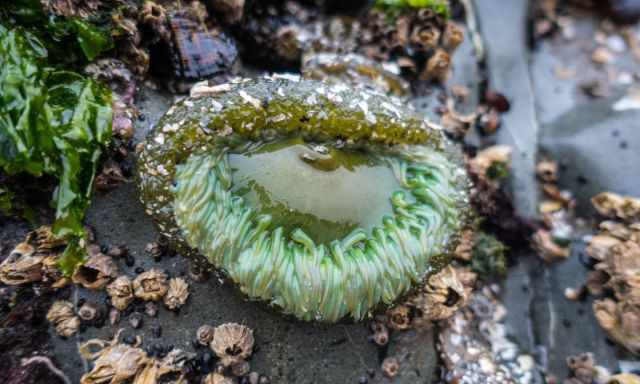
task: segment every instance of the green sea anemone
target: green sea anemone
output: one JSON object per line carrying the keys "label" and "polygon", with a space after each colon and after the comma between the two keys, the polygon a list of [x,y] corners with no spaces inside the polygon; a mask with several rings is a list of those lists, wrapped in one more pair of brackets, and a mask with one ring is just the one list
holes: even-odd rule
{"label": "green sea anemone", "polygon": [[195,89],[191,96],[175,104],[160,121],[143,146],[138,166],[141,200],[163,234],[196,250],[229,276],[251,298],[264,300],[303,320],[336,321],[347,316],[361,320],[379,305],[391,304],[445,262],[467,217],[467,179],[458,153],[439,130],[399,100],[365,90],[354,91],[344,85],[274,76],[256,80],[239,80],[233,83]]}

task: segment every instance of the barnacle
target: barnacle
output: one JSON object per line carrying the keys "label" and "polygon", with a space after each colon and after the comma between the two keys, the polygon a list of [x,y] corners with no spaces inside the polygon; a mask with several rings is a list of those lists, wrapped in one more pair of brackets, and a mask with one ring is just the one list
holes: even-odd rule
{"label": "barnacle", "polygon": [[585,353],[575,356],[569,356],[566,360],[568,368],[573,372],[573,376],[581,383],[589,383],[593,382],[597,375],[597,370],[595,367],[595,363],[593,355],[590,353]]}
{"label": "barnacle", "polygon": [[621,373],[612,376],[607,383],[608,384],[636,384],[640,383],[640,376],[637,375],[632,373]]}
{"label": "barnacle", "polygon": [[361,320],[380,304],[389,304],[444,263],[467,219],[467,179],[458,154],[438,129],[397,99],[367,90],[354,91],[342,84],[331,85],[309,80],[299,81],[286,75],[254,80],[241,80],[200,90],[170,108],[142,148],[138,170],[141,198],[147,212],[155,218],[162,233],[180,246],[195,248],[216,267],[225,271],[249,297],[265,300],[304,320],[336,321],[346,316]]}
{"label": "barnacle", "polygon": [[253,352],[254,340],[253,331],[246,326],[235,323],[227,323],[216,327],[210,347],[221,360],[221,363],[225,366],[229,366],[244,360],[250,356]]}
{"label": "barnacle", "polygon": [[9,285],[18,285],[41,280],[42,276],[42,262],[45,255],[37,255],[33,246],[25,242],[18,244],[6,259],[0,265],[0,282]]}
{"label": "barnacle", "polygon": [[611,192],[604,192],[595,196],[591,199],[592,203],[597,211],[602,215],[608,217],[617,218],[625,221],[632,222],[640,220],[640,199],[626,196],[622,196]]}
{"label": "barnacle", "polygon": [[[79,351],[83,358],[93,362],[94,366],[92,370],[81,377],[80,384],[90,384],[111,383],[116,384],[126,382],[144,369],[150,362],[148,357],[144,350],[136,346],[131,346],[118,342],[122,330],[119,330],[112,341],[108,341],[97,339],[91,339],[79,346]],[[99,351],[92,352],[95,347]]]}
{"label": "barnacle", "polygon": [[61,238],[53,236],[50,226],[42,226],[28,234],[23,242],[16,245],[7,258],[0,263],[0,282],[9,285],[18,285],[42,280],[47,278],[56,279],[57,271],[48,267],[55,263],[59,255],[66,244],[65,240]]}
{"label": "barnacle", "polygon": [[233,378],[225,376],[221,374],[213,372],[206,376],[203,380],[203,384],[235,384],[236,382]]}
{"label": "barnacle", "polygon": [[388,344],[389,338],[389,330],[385,324],[384,319],[380,319],[375,321],[371,323],[371,329],[373,332],[372,339],[374,343],[380,346],[384,346]]}
{"label": "barnacle", "polygon": [[[595,261],[594,270],[590,272],[586,287],[589,292],[596,295],[607,293],[608,297],[594,301],[593,308],[595,316],[601,326],[613,340],[637,354],[640,350],[640,225],[637,221],[631,225],[613,221],[605,221],[599,224],[601,232],[592,238],[586,250],[588,255]],[[626,212],[636,199],[619,197],[605,192],[593,198],[595,207],[602,213],[622,219],[627,219]]]}
{"label": "barnacle", "polygon": [[107,292],[111,298],[111,302],[114,307],[119,310],[124,310],[134,299],[134,293],[132,282],[130,278],[125,275],[120,276],[107,286]]}
{"label": "barnacle", "polygon": [[[138,372],[132,384],[154,384],[167,381],[162,379],[162,376],[173,373],[177,373],[183,371],[186,364],[194,358],[195,354],[189,353],[179,349],[172,349],[165,357],[160,360],[154,358],[147,361],[142,371]],[[173,383],[185,383],[184,378],[184,374],[181,374],[177,381],[170,381]]]}
{"label": "barnacle", "polygon": [[85,302],[78,310],[78,315],[81,320],[86,321],[92,321],[96,319],[99,315],[99,311],[98,307],[94,304],[89,302]]}
{"label": "barnacle", "polygon": [[398,305],[388,310],[386,314],[389,327],[395,330],[405,330],[409,328],[411,324],[410,312],[410,308],[405,305]]}
{"label": "barnacle", "polygon": [[71,336],[77,332],[80,326],[80,319],[75,314],[73,308],[73,304],[67,301],[59,300],[61,301],[55,301],[50,308],[46,316],[48,321],[54,326],[57,333],[63,337],[67,337]]}
{"label": "barnacle", "polygon": [[415,325],[426,325],[429,321],[442,320],[450,317],[460,308],[465,306],[468,302],[476,277],[474,273],[464,268],[455,268],[448,266],[436,274],[430,276],[422,290],[413,296],[409,298],[409,304],[413,307],[417,309],[421,316],[414,319]]}
{"label": "barnacle", "polygon": [[151,270],[141,273],[133,282],[134,295],[139,298],[146,301],[155,301],[160,299],[165,295],[168,290],[167,277],[166,273],[157,269],[151,269]]}
{"label": "barnacle", "polygon": [[382,365],[382,370],[385,376],[392,378],[396,376],[398,374],[399,370],[399,363],[397,358],[395,357],[388,357],[383,360]]}
{"label": "barnacle", "polygon": [[98,290],[104,288],[109,282],[109,281],[117,276],[118,270],[117,266],[110,256],[105,255],[100,251],[100,247],[96,245],[91,245],[87,247],[88,255],[88,260],[82,264],[77,266],[72,276],[72,281],[77,284],[79,284],[86,288]]}
{"label": "barnacle", "polygon": [[506,173],[507,175],[510,167],[512,148],[505,145],[496,145],[487,148],[479,152],[476,157],[469,160],[469,169],[480,178],[486,180],[491,183],[497,183]]}
{"label": "barnacle", "polygon": [[196,338],[198,342],[202,345],[207,346],[210,344],[213,339],[215,331],[215,328],[210,325],[205,324],[199,327],[196,333]]}
{"label": "barnacle", "polygon": [[167,293],[164,298],[164,302],[167,307],[172,310],[176,309],[180,307],[185,304],[189,295],[188,285],[184,279],[180,278],[173,278],[169,280]]}
{"label": "barnacle", "polygon": [[241,377],[247,375],[250,371],[250,363],[244,360],[242,360],[232,364],[231,368],[231,372],[233,375],[237,377]]}

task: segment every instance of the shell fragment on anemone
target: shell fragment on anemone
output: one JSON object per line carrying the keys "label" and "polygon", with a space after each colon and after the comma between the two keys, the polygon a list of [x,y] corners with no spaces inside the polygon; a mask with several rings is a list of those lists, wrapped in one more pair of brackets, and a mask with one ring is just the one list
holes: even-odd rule
{"label": "shell fragment on anemone", "polygon": [[343,85],[276,77],[253,80],[236,80],[225,91],[199,94],[181,101],[172,107],[143,146],[138,167],[141,198],[147,212],[153,216],[163,234],[205,256],[216,267],[224,271],[251,298],[264,300],[303,320],[336,321],[346,316],[361,320],[380,304],[391,304],[443,263],[452,249],[468,215],[467,194],[468,181],[458,153],[439,130],[397,98],[366,90],[353,90]]}

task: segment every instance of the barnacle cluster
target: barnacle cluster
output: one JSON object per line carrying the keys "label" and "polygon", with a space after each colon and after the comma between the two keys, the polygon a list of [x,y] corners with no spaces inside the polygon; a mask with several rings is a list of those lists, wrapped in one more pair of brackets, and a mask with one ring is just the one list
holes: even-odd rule
{"label": "barnacle cluster", "polygon": [[600,325],[614,341],[637,354],[640,350],[640,199],[621,196],[607,191],[592,198],[592,202],[597,211],[608,219],[599,224],[599,233],[591,238],[586,252],[595,261],[594,270],[590,272],[586,286],[590,294],[602,296],[593,302],[593,310],[596,318]]}
{"label": "barnacle cluster", "polygon": [[467,218],[467,179],[458,154],[440,131],[400,101],[366,89],[355,92],[346,86],[276,76],[254,80],[239,79],[231,83],[202,89],[171,107],[141,149],[139,168],[140,196],[148,214],[154,217],[162,233],[182,246],[192,247],[225,272],[251,298],[262,299],[304,320],[336,321],[346,316],[361,320],[380,304],[390,304],[446,261]]}
{"label": "barnacle cluster", "polygon": [[[236,37],[243,43],[244,59],[281,68],[298,67],[304,60],[304,56],[317,53],[360,54],[375,61],[387,64],[394,63],[402,69],[402,74],[411,78],[439,82],[446,81],[451,70],[453,54],[464,40],[464,29],[449,19],[448,2],[423,2],[410,6],[405,2],[377,2],[377,6],[362,8],[356,18],[343,15],[321,18],[316,10],[291,1],[283,2],[259,2],[248,8],[245,22],[238,26],[241,32]],[[356,7],[359,2],[344,2]]]}
{"label": "barnacle cluster", "polygon": [[165,382],[163,376],[173,373],[181,373],[176,382],[184,383],[184,369],[188,361],[193,360],[194,354],[186,352],[180,349],[173,349],[161,359],[150,357],[140,346],[141,340],[138,336],[134,345],[128,345],[120,342],[122,329],[116,333],[113,340],[91,339],[80,345],[79,350],[83,358],[93,363],[93,369],[82,376],[80,380],[81,384],[117,383],[130,382],[142,384],[154,384],[160,382]]}
{"label": "barnacle cluster", "polygon": [[409,84],[398,75],[392,73],[384,69],[382,65],[373,60],[357,54],[340,54],[324,52],[325,53],[317,53],[304,56],[301,72],[305,78],[320,80],[330,83],[349,83],[359,87],[377,89],[383,92],[401,97],[407,96],[410,90]]}
{"label": "barnacle cluster", "polygon": [[511,340],[508,335],[506,322],[507,310],[503,303],[498,300],[499,292],[486,287],[475,291],[468,298],[469,305],[463,310],[458,311],[450,318],[440,323],[440,331],[438,335],[438,348],[445,373],[448,382],[465,383],[534,383],[538,374],[533,357],[522,352],[516,343]]}
{"label": "barnacle cluster", "polygon": [[0,264],[0,282],[7,285],[18,285],[45,280],[55,281],[60,278],[55,267],[58,257],[66,245],[66,241],[62,238],[54,236],[49,226],[42,226],[28,234],[23,242],[19,243],[4,260]]}
{"label": "barnacle cluster", "polygon": [[241,362],[248,358],[253,352],[254,341],[253,330],[243,325],[235,323],[227,323],[216,327],[210,346],[217,356],[221,359],[221,363],[226,366],[230,366]]}

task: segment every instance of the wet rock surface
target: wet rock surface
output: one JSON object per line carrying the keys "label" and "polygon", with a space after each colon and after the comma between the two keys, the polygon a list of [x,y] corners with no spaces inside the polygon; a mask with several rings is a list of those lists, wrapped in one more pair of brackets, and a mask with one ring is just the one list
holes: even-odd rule
{"label": "wet rock surface", "polygon": [[[162,308],[158,309],[157,318],[144,314],[144,303],[132,303],[131,308],[134,312],[126,316],[126,311],[113,329],[124,328],[125,336],[140,335],[143,340],[142,348],[174,347],[201,354],[208,352],[207,348],[194,348],[193,343],[196,338],[196,330],[204,323],[218,325],[227,322],[242,323],[256,330],[256,351],[251,360],[252,369],[270,377],[273,383],[315,383],[354,382],[369,369],[375,369],[378,363],[376,346],[368,341],[369,332],[365,324],[347,324],[329,325],[305,323],[285,318],[262,304],[248,301],[231,285],[212,275],[202,282],[194,281],[190,274],[190,261],[178,255],[173,257],[165,256],[157,262],[146,254],[145,246],[157,238],[157,233],[151,221],[144,213],[142,207],[138,202],[134,185],[129,184],[121,187],[105,196],[96,198],[88,214],[87,222],[96,229],[97,239],[102,244],[122,243],[125,239],[130,254],[135,260],[134,266],[128,268],[122,259],[117,261],[127,275],[135,277],[137,267],[146,270],[157,268],[171,271],[171,277],[183,277],[189,281],[191,293],[187,304],[175,312]],[[60,361],[60,366],[72,379],[77,378],[84,372],[84,365],[77,351],[76,343],[95,338],[110,339],[112,330],[108,327],[98,329],[89,327],[75,339],[63,340],[53,336],[55,355],[68,357]],[[103,297],[105,293],[95,294],[86,290],[76,288],[72,296],[78,299],[97,300]],[[136,330],[127,319],[141,315],[143,322]],[[157,328],[161,326],[161,337],[157,336]],[[213,358],[209,369],[213,370]]]}
{"label": "wet rock surface", "polygon": [[[640,115],[640,110],[615,111],[615,106],[627,93],[631,85],[613,81],[610,97],[594,98],[583,91],[579,85],[605,79],[611,71],[605,71],[594,64],[591,53],[597,46],[592,37],[602,20],[590,14],[576,18],[569,37],[560,35],[547,40],[541,40],[532,52],[520,51],[521,44],[513,44],[513,35],[508,39],[500,39],[503,29],[515,30],[514,26],[506,27],[507,20],[523,16],[527,6],[526,1],[513,1],[507,7],[500,1],[501,11],[507,13],[500,23],[481,23],[484,39],[487,43],[487,66],[491,83],[503,82],[502,90],[512,100],[518,100],[514,106],[519,113],[508,112],[504,117],[501,141],[511,142],[522,156],[514,155],[515,190],[516,206],[525,211],[535,208],[536,203],[533,176],[529,170],[538,141],[540,151],[560,161],[559,187],[571,190],[577,198],[579,216],[587,217],[591,211],[589,198],[605,189],[630,194],[638,193],[638,183],[632,176],[639,154],[629,149],[640,145],[640,135],[633,131],[633,123]],[[563,262],[547,265],[534,254],[522,252],[511,257],[518,262],[511,267],[503,288],[503,299],[508,310],[507,323],[513,336],[521,346],[536,356],[543,369],[559,377],[567,377],[567,368],[562,357],[590,350],[602,365],[613,371],[619,369],[619,359],[625,359],[625,354],[609,342],[593,316],[590,300],[568,302],[563,293],[565,288],[579,286],[585,280],[588,270],[583,262],[585,245],[582,236],[590,232],[589,226],[583,225],[573,236],[571,256]],[[615,64],[617,77],[635,63],[631,52],[618,53]],[[482,20],[490,19],[495,9],[492,1],[477,1],[478,11]],[[570,68],[574,74],[566,80],[562,69]],[[519,80],[511,83],[507,80],[517,72]],[[520,39],[526,39],[525,31],[521,31]],[[518,189],[518,176],[524,189]]]}
{"label": "wet rock surface", "polygon": [[434,342],[434,335],[435,329],[421,329],[419,330],[410,330],[398,333],[391,339],[387,350],[388,356],[395,357],[399,364],[398,374],[391,379],[384,375],[384,373],[380,371],[368,382],[378,384],[394,383],[405,384],[425,382],[430,382],[435,370],[437,363],[437,357]]}
{"label": "wet rock surface", "polygon": [[[30,350],[35,341],[53,353],[56,365],[75,383],[89,367],[78,354],[78,343],[97,337],[109,340],[117,328],[123,328],[125,340],[141,335],[144,349],[157,352],[172,346],[196,353],[199,361],[213,371],[214,360],[207,348],[196,345],[196,330],[205,323],[215,326],[227,322],[246,324],[255,330],[256,349],[250,361],[252,370],[271,377],[271,383],[359,383],[364,378],[370,383],[406,383],[429,382],[437,364],[433,331],[395,333],[384,353],[368,339],[370,332],[366,324],[347,323],[332,325],[305,323],[284,317],[260,303],[249,302],[231,285],[213,274],[202,280],[191,272],[190,261],[179,255],[153,258],[144,249],[158,239],[156,229],[141,208],[134,183],[127,183],[95,197],[86,222],[95,229],[98,244],[126,244],[129,257],[115,258],[119,270],[133,279],[141,272],[156,268],[170,272],[170,278],[182,276],[189,284],[190,294],[186,304],[177,311],[169,311],[160,304],[153,316],[143,302],[134,302],[110,328],[106,314],[105,294],[75,287],[49,296],[29,296],[27,300],[41,313],[34,315],[28,310],[11,321],[40,326],[50,300],[64,297],[77,305],[83,301],[95,303],[102,312],[104,326],[83,326],[77,335],[63,340],[49,327],[48,336],[40,332],[32,333],[27,326],[0,333],[0,352],[11,346],[12,354],[0,375],[10,382],[15,377],[28,380],[58,380],[39,365],[27,375],[24,369],[16,365],[24,350]],[[453,57],[454,71],[444,90],[458,83],[471,89],[466,112],[474,108],[484,77],[511,101],[511,110],[503,115],[502,128],[496,138],[498,142],[513,145],[513,192],[517,209],[522,214],[535,215],[538,200],[533,171],[537,152],[541,151],[560,161],[559,185],[574,191],[583,217],[589,212],[589,197],[604,190],[637,195],[640,136],[636,128],[640,110],[625,104],[633,85],[621,80],[597,98],[584,92],[585,86],[607,78],[607,74],[594,65],[591,52],[595,47],[592,39],[601,20],[587,14],[573,26],[571,39],[561,36],[539,41],[531,53],[527,47],[528,34],[525,28],[528,9],[527,1],[475,0],[475,6],[487,54],[482,64],[477,61],[471,39],[466,40]],[[548,266],[531,251],[516,251],[509,259],[515,261],[502,285],[501,298],[507,309],[506,328],[509,336],[545,370],[559,377],[567,377],[565,356],[591,351],[599,363],[613,371],[631,357],[608,342],[591,311],[592,300],[566,301],[564,288],[580,286],[586,279],[588,269],[584,265],[582,236],[591,230],[583,225],[573,236],[572,252],[568,260]],[[136,122],[135,139],[138,143],[173,101],[174,96],[144,87],[138,100],[142,117]],[[29,226],[7,220],[1,224],[0,238],[4,255],[25,235]],[[414,84],[418,92],[413,104],[430,114],[443,102],[437,98],[441,91]],[[400,373],[391,380],[382,373],[380,365],[385,356],[398,357]],[[617,52],[616,73],[631,72],[637,64],[629,52]],[[22,328],[26,337],[16,337]]]}

